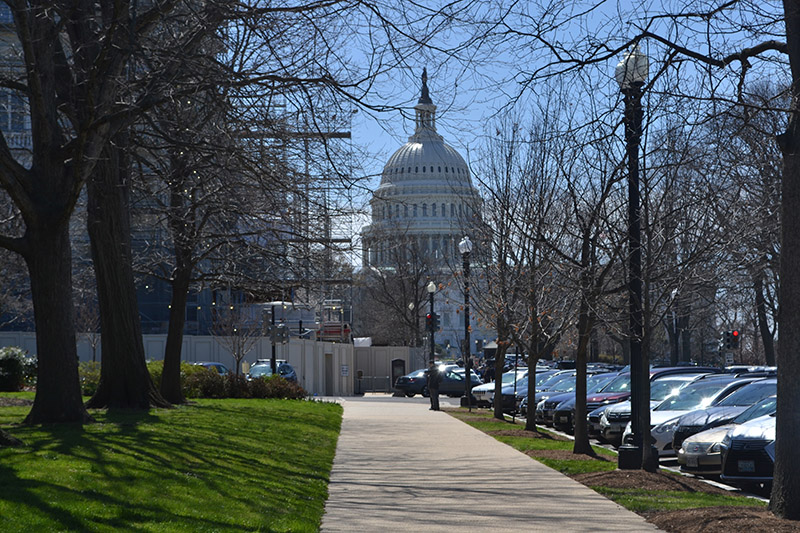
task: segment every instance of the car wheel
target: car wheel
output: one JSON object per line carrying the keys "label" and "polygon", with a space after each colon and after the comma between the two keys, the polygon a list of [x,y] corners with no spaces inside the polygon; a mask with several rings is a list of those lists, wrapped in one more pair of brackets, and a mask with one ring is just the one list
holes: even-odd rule
{"label": "car wheel", "polygon": [[430,395],[427,386],[423,388],[421,393],[423,397],[429,397]]}
{"label": "car wheel", "polygon": [[410,397],[414,397],[415,395],[415,393],[411,392],[406,392],[405,395],[410,398]]}

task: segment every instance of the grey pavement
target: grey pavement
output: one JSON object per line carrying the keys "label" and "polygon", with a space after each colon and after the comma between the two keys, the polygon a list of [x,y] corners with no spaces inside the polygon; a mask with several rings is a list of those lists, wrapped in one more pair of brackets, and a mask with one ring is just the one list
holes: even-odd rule
{"label": "grey pavement", "polygon": [[[329,485],[329,495],[321,528],[322,532],[419,532],[496,530],[506,532],[619,532],[660,531],[640,517],[580,484],[443,412],[430,411],[427,399],[391,397],[387,394],[339,399],[344,407],[344,416]],[[455,401],[442,398],[442,406],[457,405]]]}

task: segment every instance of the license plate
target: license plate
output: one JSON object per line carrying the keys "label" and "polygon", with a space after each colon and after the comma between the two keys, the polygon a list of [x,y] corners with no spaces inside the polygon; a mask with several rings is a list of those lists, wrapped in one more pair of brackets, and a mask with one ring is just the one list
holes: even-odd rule
{"label": "license plate", "polygon": [[569,422],[569,417],[565,416],[561,416],[560,418],[559,416],[559,423],[566,424]]}
{"label": "license plate", "polygon": [[698,458],[695,456],[687,456],[686,458],[688,468],[689,467],[698,467]]}
{"label": "license plate", "polygon": [[738,471],[742,473],[751,473],[755,472],[755,465],[754,460],[738,460]]}

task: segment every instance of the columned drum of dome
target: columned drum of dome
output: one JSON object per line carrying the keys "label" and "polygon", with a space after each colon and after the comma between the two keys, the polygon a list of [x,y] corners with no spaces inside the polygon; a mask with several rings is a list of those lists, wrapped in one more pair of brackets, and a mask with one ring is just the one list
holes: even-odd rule
{"label": "columned drum of dome", "polygon": [[397,260],[413,250],[426,258],[450,263],[459,257],[457,243],[463,236],[479,206],[479,196],[472,184],[468,166],[456,150],[446,144],[436,130],[436,107],[430,97],[427,85],[427,72],[423,70],[421,95],[415,108],[415,133],[389,159],[382,172],[381,181],[370,202],[372,213],[371,224],[362,231],[364,266],[385,267],[391,268]]}

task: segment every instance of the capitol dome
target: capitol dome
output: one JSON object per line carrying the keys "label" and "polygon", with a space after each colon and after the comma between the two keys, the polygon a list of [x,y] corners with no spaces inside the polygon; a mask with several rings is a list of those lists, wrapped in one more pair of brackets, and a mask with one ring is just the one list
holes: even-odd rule
{"label": "capitol dome", "polygon": [[372,213],[371,224],[363,229],[363,266],[390,267],[408,252],[409,245],[416,247],[416,255],[447,261],[457,255],[457,242],[465,235],[477,210],[479,199],[477,191],[472,184],[468,165],[456,150],[445,143],[436,130],[435,117],[436,108],[429,95],[426,70],[422,75],[422,92],[415,109],[415,133],[389,159],[382,172],[381,181],[370,202]]}

